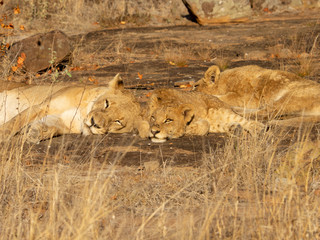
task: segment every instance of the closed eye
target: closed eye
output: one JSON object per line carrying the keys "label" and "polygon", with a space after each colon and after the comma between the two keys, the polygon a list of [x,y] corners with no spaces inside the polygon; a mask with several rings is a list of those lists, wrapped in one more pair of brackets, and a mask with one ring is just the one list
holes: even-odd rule
{"label": "closed eye", "polygon": [[108,108],[109,107],[109,103],[107,99],[106,98],[104,105],[105,108]]}
{"label": "closed eye", "polygon": [[169,123],[173,122],[173,120],[169,118],[168,118],[163,122],[165,123]]}

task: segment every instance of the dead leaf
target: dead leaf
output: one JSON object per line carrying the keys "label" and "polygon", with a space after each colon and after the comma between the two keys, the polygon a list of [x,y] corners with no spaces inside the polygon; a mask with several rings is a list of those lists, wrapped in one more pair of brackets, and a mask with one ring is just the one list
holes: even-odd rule
{"label": "dead leaf", "polygon": [[191,88],[193,86],[189,84],[183,84],[178,87],[183,88]]}
{"label": "dead leaf", "polygon": [[19,6],[18,4],[16,8],[14,8],[14,14],[19,14],[21,12]]}
{"label": "dead leaf", "polygon": [[23,25],[20,25],[20,30],[25,30],[25,29]]}
{"label": "dead leaf", "polygon": [[169,64],[172,65],[176,65],[174,62],[170,61],[169,60]]}
{"label": "dead leaf", "polygon": [[71,71],[78,71],[84,69],[82,67],[76,66],[74,67],[72,67],[68,70]]}
{"label": "dead leaf", "polygon": [[277,54],[271,54],[271,58],[279,58],[279,55]]}
{"label": "dead leaf", "polygon": [[139,72],[137,73],[140,80],[143,78],[143,74],[140,74]]}
{"label": "dead leaf", "polygon": [[17,66],[12,66],[11,68],[13,72],[16,72],[18,68]]}
{"label": "dead leaf", "polygon": [[10,29],[14,29],[14,25],[11,23],[7,25],[5,25],[5,28]]}
{"label": "dead leaf", "polygon": [[89,77],[88,79],[89,81],[95,83],[93,84],[98,84],[98,80],[93,77]]}
{"label": "dead leaf", "polygon": [[26,55],[23,51],[20,55],[22,59],[26,59]]}
{"label": "dead leaf", "polygon": [[17,60],[17,66],[21,67],[23,64],[24,60],[25,59],[19,56]]}

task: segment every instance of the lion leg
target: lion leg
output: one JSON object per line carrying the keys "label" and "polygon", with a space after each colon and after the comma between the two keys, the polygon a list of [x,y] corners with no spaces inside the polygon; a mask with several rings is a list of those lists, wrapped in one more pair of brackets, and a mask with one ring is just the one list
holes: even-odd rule
{"label": "lion leg", "polygon": [[35,143],[39,143],[39,142],[62,134],[67,133],[70,131],[58,117],[50,116],[48,116],[44,119],[39,120],[31,123],[26,131],[27,141],[30,142]]}
{"label": "lion leg", "polygon": [[11,119],[11,120],[0,126],[0,135],[3,139],[4,140],[9,139],[7,138],[13,136],[17,133],[31,122],[40,118],[44,117],[46,113],[45,109],[44,109],[39,105],[35,106],[33,106],[25,110],[15,117]]}
{"label": "lion leg", "polygon": [[150,127],[148,121],[143,120],[139,120],[136,122],[136,126],[134,126],[138,131],[139,135],[141,138],[145,138],[149,137],[149,133]]}
{"label": "lion leg", "polygon": [[236,129],[239,129],[239,126],[245,130],[251,133],[251,134],[257,131],[262,131],[260,130],[264,129],[264,124],[261,123],[257,121],[252,121],[248,120],[237,114],[230,109],[225,109],[221,108],[219,109],[209,109],[208,115],[208,119],[210,119],[210,132],[232,132]]}

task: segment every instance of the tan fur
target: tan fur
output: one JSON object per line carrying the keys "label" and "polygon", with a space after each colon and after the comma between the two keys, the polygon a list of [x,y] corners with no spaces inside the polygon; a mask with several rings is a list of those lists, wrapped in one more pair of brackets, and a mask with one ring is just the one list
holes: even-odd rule
{"label": "tan fur", "polygon": [[[50,85],[32,86],[31,85],[0,92],[0,136],[5,139],[24,129],[27,131],[27,140],[33,142],[38,142],[56,135],[74,133],[87,135],[94,134],[104,134],[108,132],[122,133],[131,131],[135,128],[139,128],[141,124],[145,129],[146,127],[140,116],[140,106],[132,94],[124,90],[121,85],[122,81],[118,74],[110,83],[108,87],[91,85],[83,86]],[[141,129],[141,135],[145,135],[148,133],[143,133]]]}
{"label": "tan fur", "polygon": [[255,129],[260,130],[263,128],[263,124],[253,121],[248,121],[231,110],[229,106],[213,96],[195,92],[184,92],[173,89],[160,89],[154,91],[148,107],[148,113],[150,128],[149,136],[153,142],[165,142],[167,139],[178,138],[184,135],[204,135],[208,133],[219,132],[227,132],[239,126],[253,133]]}
{"label": "tan fur", "polygon": [[272,118],[277,117],[310,116],[315,116],[320,115],[320,84],[313,81],[304,79],[292,73],[283,71],[266,69],[253,65],[240,67],[227,70],[220,73],[220,69],[216,66],[213,66],[208,69],[204,77],[195,84],[195,90],[213,95],[232,106],[238,113],[253,112],[259,116]]}

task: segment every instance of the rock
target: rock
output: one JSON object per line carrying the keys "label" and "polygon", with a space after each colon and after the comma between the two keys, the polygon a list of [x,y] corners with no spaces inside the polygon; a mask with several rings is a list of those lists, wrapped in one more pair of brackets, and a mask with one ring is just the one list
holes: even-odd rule
{"label": "rock", "polygon": [[248,20],[240,18],[246,18],[252,15],[252,11],[251,6],[249,0],[223,0],[225,1],[217,0],[182,0],[189,11],[190,15],[195,15],[192,17],[196,18],[196,21],[201,24],[219,22],[228,22],[236,19],[243,20]]}
{"label": "rock", "polygon": [[23,62],[23,69],[26,71],[35,73],[41,70],[48,68],[51,64],[56,65],[67,58],[71,52],[71,47],[69,39],[66,34],[60,31],[53,31],[46,33],[42,33],[31,36],[14,43],[9,50],[8,53],[10,60],[14,62],[15,59],[23,53],[24,53],[26,57]]}

